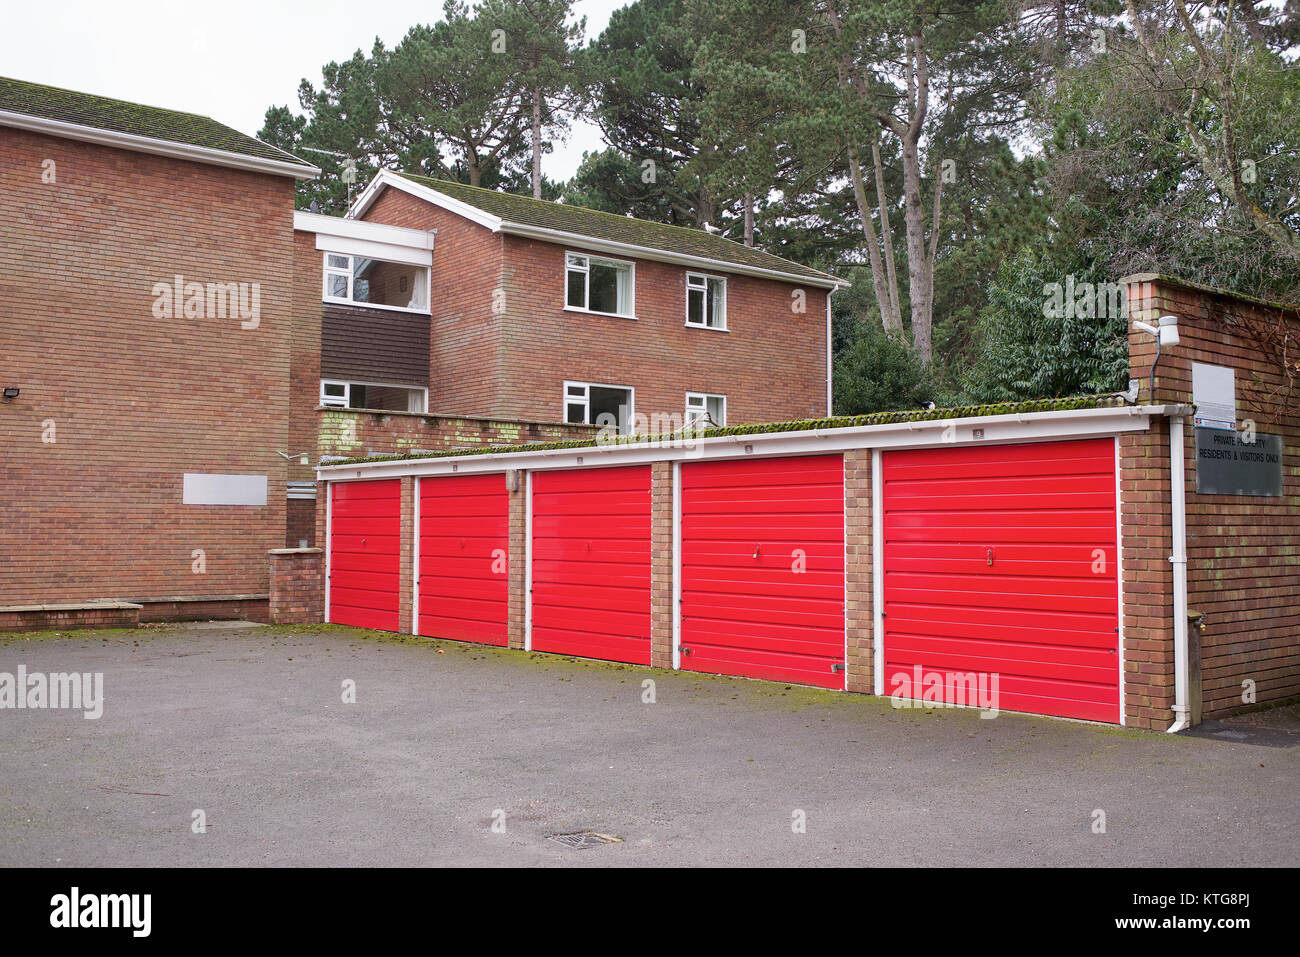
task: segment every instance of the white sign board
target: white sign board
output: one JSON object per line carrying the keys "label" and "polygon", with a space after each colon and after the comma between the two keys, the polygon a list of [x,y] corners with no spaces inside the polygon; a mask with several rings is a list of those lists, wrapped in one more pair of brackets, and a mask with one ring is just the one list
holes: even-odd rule
{"label": "white sign board", "polygon": [[198,505],[266,506],[267,502],[267,475],[255,475],[197,473],[185,473],[183,484],[183,505]]}
{"label": "white sign board", "polygon": [[1235,395],[1235,374],[1232,368],[1193,362],[1192,367],[1192,383],[1193,401],[1196,406],[1194,421],[1195,427],[1237,430],[1237,421]]}

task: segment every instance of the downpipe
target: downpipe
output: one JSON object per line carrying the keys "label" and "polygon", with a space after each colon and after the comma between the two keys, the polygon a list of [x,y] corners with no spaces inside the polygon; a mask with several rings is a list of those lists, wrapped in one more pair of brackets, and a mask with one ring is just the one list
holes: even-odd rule
{"label": "downpipe", "polygon": [[1173,572],[1175,703],[1172,709],[1176,718],[1166,733],[1176,733],[1190,727],[1189,688],[1190,684],[1187,605],[1184,423],[1181,415],[1170,416],[1172,555],[1169,559]]}

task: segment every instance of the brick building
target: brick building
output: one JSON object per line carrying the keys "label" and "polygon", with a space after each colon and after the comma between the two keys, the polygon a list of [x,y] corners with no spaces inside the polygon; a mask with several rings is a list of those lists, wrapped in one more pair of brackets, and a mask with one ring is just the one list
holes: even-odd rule
{"label": "brick building", "polygon": [[[207,118],[0,78],[0,180],[5,214],[0,232],[5,310],[0,316],[0,379],[17,394],[0,401],[0,436],[5,482],[0,505],[0,608],[37,608],[9,615],[43,621],[49,606],[101,601],[86,617],[102,619],[105,599],[140,606],[143,618],[267,615],[269,549],[315,544],[315,463],[324,457],[535,442],[590,436],[608,419],[620,432],[702,416],[714,421],[766,421],[825,413],[829,397],[828,301],[834,278],[710,235],[383,172],[346,219],[294,211],[294,180],[318,174],[310,164]],[[72,620],[78,609],[59,607],[58,621]],[[551,218],[572,231],[536,225]]]}
{"label": "brick building", "polygon": [[305,162],[203,117],[0,78],[0,381],[17,394],[0,402],[0,606],[124,599],[172,614],[253,614],[266,605],[268,550],[284,543],[288,434],[294,182],[318,172]]}

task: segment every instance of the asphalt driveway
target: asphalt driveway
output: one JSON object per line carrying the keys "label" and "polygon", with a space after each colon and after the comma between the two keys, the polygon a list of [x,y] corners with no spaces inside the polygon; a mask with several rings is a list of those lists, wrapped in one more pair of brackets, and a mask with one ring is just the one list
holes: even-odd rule
{"label": "asphalt driveway", "polygon": [[[0,638],[0,673],[103,672],[103,715],[94,721],[73,710],[0,710],[0,866],[194,865],[1070,865],[1296,866],[1300,752],[1283,733],[1259,745],[1237,724],[1235,736],[1178,737],[1008,714],[989,720],[964,710],[894,710],[887,700],[768,683],[652,670],[356,631],[208,623],[141,630]],[[575,850],[550,838],[583,830],[618,837],[621,842]],[[343,702],[346,682],[355,682],[355,703]],[[194,833],[198,811],[207,831]]]}

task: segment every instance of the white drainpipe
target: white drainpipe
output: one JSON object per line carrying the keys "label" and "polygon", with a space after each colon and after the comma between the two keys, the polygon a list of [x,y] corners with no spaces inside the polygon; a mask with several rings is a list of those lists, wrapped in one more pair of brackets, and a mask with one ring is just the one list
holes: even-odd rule
{"label": "white drainpipe", "polygon": [[1184,434],[1183,419],[1179,413],[1170,417],[1172,553],[1170,560],[1173,570],[1175,701],[1173,708],[1176,721],[1167,729],[1168,733],[1175,733],[1190,727],[1188,620],[1187,616],[1186,537]]}

